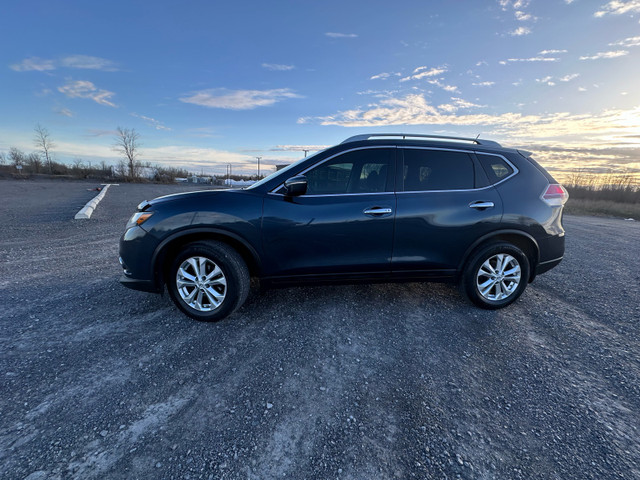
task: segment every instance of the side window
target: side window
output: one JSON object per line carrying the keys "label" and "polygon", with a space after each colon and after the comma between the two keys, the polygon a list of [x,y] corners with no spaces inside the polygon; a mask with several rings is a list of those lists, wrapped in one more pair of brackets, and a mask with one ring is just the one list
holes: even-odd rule
{"label": "side window", "polygon": [[393,157],[394,149],[386,148],[373,148],[351,151],[338,156],[304,173],[308,180],[307,195],[358,193],[375,193],[388,191],[388,174]]}
{"label": "side window", "polygon": [[473,161],[467,153],[420,149],[403,149],[404,163],[403,167],[404,191],[462,190],[474,188],[474,179],[475,175]]}
{"label": "side window", "polygon": [[477,156],[489,179],[490,184],[495,184],[513,173],[513,168],[500,157],[493,155],[486,155],[477,153]]}

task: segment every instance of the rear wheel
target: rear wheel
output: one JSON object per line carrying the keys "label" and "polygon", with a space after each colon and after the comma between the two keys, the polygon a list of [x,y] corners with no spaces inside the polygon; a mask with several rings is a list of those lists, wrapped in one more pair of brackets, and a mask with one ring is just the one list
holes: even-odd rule
{"label": "rear wheel", "polygon": [[468,299],[478,306],[487,309],[498,309],[513,303],[523,292],[528,282],[530,265],[527,257],[518,247],[507,243],[497,243],[482,247],[472,255],[465,268],[461,280],[461,289]]}
{"label": "rear wheel", "polygon": [[167,284],[170,295],[177,307],[190,317],[202,321],[218,321],[231,314],[245,302],[249,291],[250,278],[247,266],[241,256],[231,247],[223,243],[211,241],[188,244],[180,251],[171,264]]}

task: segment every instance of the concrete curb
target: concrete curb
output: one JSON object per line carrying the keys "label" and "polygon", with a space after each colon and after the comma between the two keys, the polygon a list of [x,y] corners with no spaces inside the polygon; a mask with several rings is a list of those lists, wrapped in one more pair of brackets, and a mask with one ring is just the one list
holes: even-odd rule
{"label": "concrete curb", "polygon": [[111,184],[106,184],[99,194],[90,201],[75,215],[74,219],[90,219],[91,216],[94,210],[103,198]]}

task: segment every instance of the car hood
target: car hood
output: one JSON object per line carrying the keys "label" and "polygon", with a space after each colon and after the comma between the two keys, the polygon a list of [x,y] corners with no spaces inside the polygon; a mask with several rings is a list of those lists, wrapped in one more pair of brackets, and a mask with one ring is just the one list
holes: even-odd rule
{"label": "car hood", "polygon": [[176,203],[196,201],[205,201],[215,197],[225,196],[237,194],[243,192],[240,190],[200,190],[202,191],[187,192],[172,194],[155,198],[149,201],[145,200],[138,205],[138,211],[144,211],[152,207]]}

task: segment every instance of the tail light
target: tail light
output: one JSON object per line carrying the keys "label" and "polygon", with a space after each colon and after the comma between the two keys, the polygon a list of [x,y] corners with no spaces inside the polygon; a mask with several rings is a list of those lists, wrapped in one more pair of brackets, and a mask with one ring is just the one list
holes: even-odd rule
{"label": "tail light", "polygon": [[560,184],[550,184],[546,189],[541,196],[542,200],[546,203],[551,206],[561,206],[565,204],[569,197],[567,190]]}

